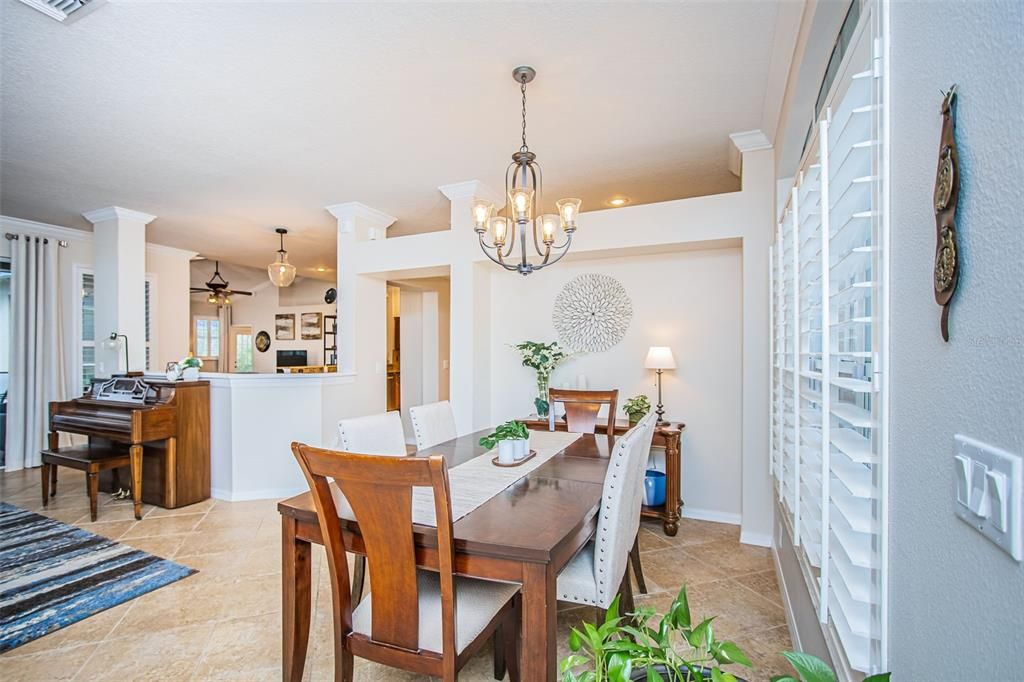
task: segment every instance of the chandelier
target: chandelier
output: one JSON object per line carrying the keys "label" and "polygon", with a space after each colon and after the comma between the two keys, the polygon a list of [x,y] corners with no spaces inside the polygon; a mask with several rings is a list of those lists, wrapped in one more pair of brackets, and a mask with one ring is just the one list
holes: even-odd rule
{"label": "chandelier", "polygon": [[[519,66],[513,70],[513,77],[520,85],[522,100],[522,146],[512,157],[512,162],[506,170],[505,185],[506,205],[496,213],[494,203],[481,199],[475,200],[471,208],[474,225],[482,250],[493,261],[508,270],[517,271],[524,276],[555,263],[569,251],[581,203],[579,198],[561,199],[555,203],[557,213],[543,213],[543,183],[541,170],[534,153],[529,150],[526,139],[526,85],[536,77],[536,70],[529,66]],[[564,233],[564,243],[555,244],[559,229]],[[536,251],[539,262],[531,262],[532,251]],[[518,242],[519,254],[512,256]],[[529,236],[532,246],[526,244]]]}
{"label": "chandelier", "polygon": [[288,262],[287,257],[287,252],[284,248],[283,243],[283,237],[289,231],[283,227],[279,227],[274,230],[280,235],[280,248],[277,252],[277,258],[274,263],[270,264],[267,268],[270,280],[276,287],[287,287],[294,281],[296,274],[296,267]]}

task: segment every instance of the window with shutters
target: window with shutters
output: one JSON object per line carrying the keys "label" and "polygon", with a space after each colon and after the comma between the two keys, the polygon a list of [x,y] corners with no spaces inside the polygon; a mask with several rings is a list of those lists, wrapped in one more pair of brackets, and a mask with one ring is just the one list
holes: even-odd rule
{"label": "window with shutters", "polygon": [[887,230],[884,180],[885,112],[880,27],[875,6],[865,3],[849,46],[816,123],[778,225],[771,255],[772,289],[772,345],[771,464],[778,501],[823,628],[847,668],[870,673],[886,669],[887,538],[885,409],[887,392],[885,376]]}
{"label": "window with shutters", "polygon": [[[95,325],[95,277],[92,269],[79,266],[75,266],[74,272],[75,280],[78,286],[79,304],[76,313],[76,337],[78,344],[77,360],[79,365],[77,374],[81,379],[83,390],[87,390],[96,374],[96,337],[97,331]],[[154,342],[151,338],[151,320],[155,320],[156,310],[155,294],[156,290],[155,276],[147,273],[145,282],[144,305],[145,347],[145,370],[152,370],[151,359]],[[110,332],[104,332],[101,336],[105,339]]]}

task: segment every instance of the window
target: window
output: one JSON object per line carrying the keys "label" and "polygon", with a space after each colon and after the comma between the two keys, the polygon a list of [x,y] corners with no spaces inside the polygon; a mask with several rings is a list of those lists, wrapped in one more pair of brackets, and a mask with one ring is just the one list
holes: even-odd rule
{"label": "window", "polygon": [[194,336],[194,355],[203,359],[218,359],[220,352],[220,321],[217,317],[207,316],[195,316],[193,324]]}
{"label": "window", "polygon": [[885,336],[886,237],[883,127],[885,107],[873,11],[866,8],[828,93],[779,224],[772,255],[772,468],[782,521],[792,539],[806,585],[827,638],[843,656],[834,658],[838,665],[872,674],[887,668],[887,478]]}
{"label": "window", "polygon": [[[88,390],[96,373],[95,284],[94,274],[91,269],[76,267],[76,279],[78,283],[80,302],[77,321],[79,350],[78,359],[80,366],[79,376],[82,382],[83,390]],[[145,350],[145,370],[151,370],[151,360],[153,344],[151,337],[151,320],[156,314],[156,290],[155,277],[147,273],[145,282],[144,299]]]}
{"label": "window", "polygon": [[82,271],[79,278],[80,300],[80,312],[81,318],[79,342],[80,344],[79,357],[81,365],[81,377],[83,390],[88,390],[95,375],[95,317],[94,275],[90,272]]}

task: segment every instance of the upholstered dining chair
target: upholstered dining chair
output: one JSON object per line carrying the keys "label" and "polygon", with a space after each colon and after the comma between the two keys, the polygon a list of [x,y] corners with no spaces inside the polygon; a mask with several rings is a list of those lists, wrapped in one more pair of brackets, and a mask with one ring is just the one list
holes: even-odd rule
{"label": "upholstered dining chair", "polygon": [[592,606],[605,611],[618,593],[623,594],[622,611],[632,610],[632,590],[629,578],[630,546],[634,543],[639,529],[641,500],[643,496],[644,474],[657,417],[654,412],[650,412],[635,426],[616,440],[605,477],[597,528],[594,538],[577,553],[562,570],[557,579],[557,596],[559,600]]}
{"label": "upholstered dining chair", "polygon": [[458,437],[454,416],[450,402],[446,400],[409,408],[409,414],[415,437],[417,449],[421,450]]}
{"label": "upholstered dining chair", "polygon": [[[335,447],[343,451],[372,455],[407,456],[407,452],[403,426],[399,412],[393,411],[361,417],[338,420],[338,434]],[[363,555],[355,555],[352,582],[352,602],[357,605],[363,596],[365,578],[366,560]],[[346,504],[341,499],[338,504]]]}
{"label": "upholstered dining chair", "polygon": [[[453,576],[454,551],[448,470],[443,457],[388,457],[338,452],[292,443],[292,449],[312,491],[320,528],[325,543],[331,580],[334,639],[335,681],[352,681],[354,656],[453,682],[459,670],[495,632],[495,677],[505,677],[496,660],[502,656],[513,681],[518,682],[518,657],[519,585]],[[336,481],[358,520],[374,590],[354,609],[351,601],[345,542],[329,479]],[[437,572],[417,569],[413,535],[412,487],[432,487],[437,529]]]}
{"label": "upholstered dining chair", "polygon": [[[574,433],[595,433],[600,410],[602,406],[608,406],[608,416],[605,428],[610,437],[614,438],[615,418],[617,407],[618,390],[597,391],[561,389],[550,388],[549,393],[549,430],[555,430],[555,401],[564,404],[567,430]],[[637,536],[630,551],[630,558],[640,593],[647,593],[639,550],[639,536]]]}
{"label": "upholstered dining chair", "polygon": [[615,419],[617,406],[618,390],[599,391],[550,388],[548,394],[549,398],[549,430],[555,430],[555,403],[563,403],[567,430],[573,433],[595,433],[599,410],[604,406],[608,406],[607,431],[608,435],[614,435]]}
{"label": "upholstered dining chair", "polygon": [[338,435],[337,446],[344,451],[380,455],[407,455],[403,426],[399,412],[393,411],[363,417],[343,419],[338,421]]}

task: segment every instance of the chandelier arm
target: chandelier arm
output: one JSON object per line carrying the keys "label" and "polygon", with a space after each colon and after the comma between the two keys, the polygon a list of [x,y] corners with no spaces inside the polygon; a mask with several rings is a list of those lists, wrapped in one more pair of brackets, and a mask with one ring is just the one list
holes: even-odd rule
{"label": "chandelier arm", "polygon": [[569,251],[569,246],[572,240],[572,235],[569,233],[565,248],[552,260],[548,261],[547,259],[541,264],[534,266],[534,270],[538,270],[556,263],[564,257]]}
{"label": "chandelier arm", "polygon": [[483,240],[482,235],[480,238],[480,243],[483,251],[488,258],[493,262],[501,266],[506,269],[514,269],[505,264],[501,258],[501,254],[499,249],[498,253],[498,258],[493,257],[488,249],[493,249],[493,247],[489,247]]}
{"label": "chandelier arm", "polygon": [[537,223],[542,215],[542,196],[540,166],[530,162],[529,167],[535,190],[534,193],[534,204],[533,235],[533,240],[534,248],[538,255],[543,257],[545,254],[540,247],[541,242],[538,240]]}
{"label": "chandelier arm", "polygon": [[507,247],[503,255],[499,248],[499,256],[506,258],[510,256],[516,243],[517,225],[516,223],[510,221],[507,229],[507,233],[510,233],[507,240]]}

